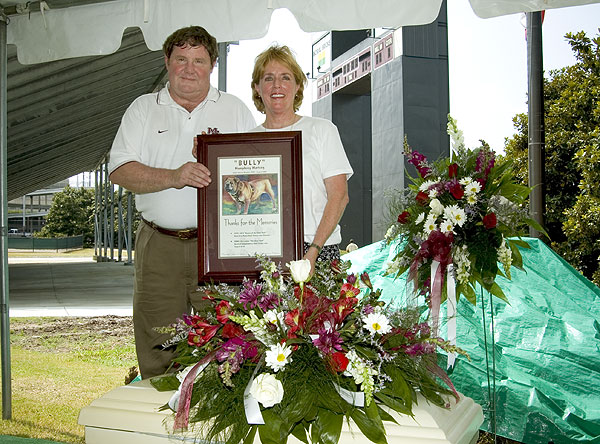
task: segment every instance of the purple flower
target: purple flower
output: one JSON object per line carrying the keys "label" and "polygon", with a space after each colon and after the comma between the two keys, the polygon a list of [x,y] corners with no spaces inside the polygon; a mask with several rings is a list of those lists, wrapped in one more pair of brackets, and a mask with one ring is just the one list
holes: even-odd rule
{"label": "purple flower", "polygon": [[488,148],[483,148],[479,150],[476,160],[476,172],[482,173],[483,177],[477,180],[483,188],[487,179],[489,174],[495,163],[495,153]]}
{"label": "purple flower", "polygon": [[259,298],[258,302],[258,306],[265,312],[278,306],[280,302],[279,297],[274,293],[269,293]]}
{"label": "purple flower", "polygon": [[425,338],[430,336],[430,326],[425,322],[418,324],[414,325],[411,329],[406,331],[404,335],[406,338],[412,341],[417,337],[421,338]]}
{"label": "purple flower", "polygon": [[434,353],[436,350],[436,344],[419,342],[408,346],[404,346],[404,351],[409,355],[413,356],[417,356]]}
{"label": "purple flower", "polygon": [[424,178],[430,174],[431,170],[424,155],[416,151],[413,151],[405,154],[408,158],[408,162],[414,165],[418,171],[420,176]]}
{"label": "purple flower", "polygon": [[239,297],[239,301],[244,304],[244,309],[248,309],[248,305],[253,309],[257,304],[258,298],[262,290],[262,285],[255,282],[246,281],[244,284],[244,290],[240,293]]}
{"label": "purple flower", "polygon": [[347,276],[347,279],[346,279],[349,284],[354,285],[357,279],[356,275],[352,274],[351,274]]}
{"label": "purple flower", "polygon": [[370,305],[368,304],[364,306],[363,311],[364,314],[367,315],[374,313],[374,308]]}
{"label": "purple flower", "polygon": [[234,337],[226,342],[216,353],[215,357],[220,362],[227,360],[241,364],[245,359],[249,359],[255,357],[257,353],[257,348],[253,343],[245,341],[245,339],[241,337]]}
{"label": "purple flower", "polygon": [[183,314],[181,319],[186,325],[191,326],[193,325],[193,320],[192,315],[187,314]]}
{"label": "purple flower", "polygon": [[231,339],[224,344],[216,353],[216,360],[221,363],[218,367],[219,374],[227,386],[233,387],[233,384],[231,380],[232,375],[238,372],[246,359],[253,359],[258,353],[257,347],[253,343],[245,341],[243,337],[238,336]]}
{"label": "purple flower", "polygon": [[429,337],[430,335],[431,330],[429,324],[428,325],[425,321],[417,326],[419,330],[421,337]]}
{"label": "purple flower", "polygon": [[328,329],[323,327],[318,330],[319,337],[313,340],[313,343],[323,354],[327,355],[333,353],[334,350],[340,351],[342,350],[341,345],[343,341],[339,333],[332,329]]}

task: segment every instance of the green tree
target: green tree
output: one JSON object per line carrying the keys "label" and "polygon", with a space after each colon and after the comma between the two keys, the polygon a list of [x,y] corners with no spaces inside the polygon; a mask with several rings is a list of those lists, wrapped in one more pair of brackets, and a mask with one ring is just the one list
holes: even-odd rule
{"label": "green tree", "polygon": [[[566,35],[577,60],[573,66],[551,71],[544,83],[544,99],[546,154],[545,165],[546,201],[545,224],[551,240],[552,247],[576,268],[595,283],[600,286],[600,194],[599,190],[600,176],[600,36],[590,40],[583,32]],[[523,183],[527,183],[527,115],[519,114],[513,120],[517,133],[507,141],[505,148],[506,157],[514,160],[517,166],[517,176]]]}
{"label": "green tree", "polygon": [[84,238],[84,246],[88,246],[93,245],[94,237],[94,211],[95,195],[93,189],[79,188],[74,188],[67,186],[62,191],[55,194],[47,216],[45,225],[39,234],[40,237],[74,236],[83,234]]}

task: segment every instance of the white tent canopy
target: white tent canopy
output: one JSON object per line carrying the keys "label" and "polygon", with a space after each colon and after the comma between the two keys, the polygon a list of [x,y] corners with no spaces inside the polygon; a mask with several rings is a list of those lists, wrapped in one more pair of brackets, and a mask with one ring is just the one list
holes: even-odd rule
{"label": "white tent canopy", "polygon": [[[375,1],[355,0],[124,0],[106,1],[59,9],[45,9],[46,3],[52,8],[52,0],[45,2],[34,2],[19,15],[12,15],[7,30],[7,43],[17,45],[19,63],[29,64],[82,56],[111,54],[119,48],[124,30],[129,27],[140,27],[150,51],[160,49],[166,37],[176,29],[193,24],[201,24],[221,42],[260,38],[267,33],[273,9],[286,8],[293,13],[302,29],[308,32],[336,30],[362,29],[426,24],[432,22],[438,15],[443,0],[379,0]],[[595,3],[599,0],[469,0],[474,11],[479,17],[486,18],[520,12],[528,12],[561,7]],[[11,0],[4,2],[0,0],[0,4],[19,4]]]}

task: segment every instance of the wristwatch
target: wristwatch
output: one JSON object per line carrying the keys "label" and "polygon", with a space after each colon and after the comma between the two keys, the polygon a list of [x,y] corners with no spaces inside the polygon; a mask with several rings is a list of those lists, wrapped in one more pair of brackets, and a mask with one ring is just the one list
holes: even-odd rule
{"label": "wristwatch", "polygon": [[318,252],[319,254],[322,250],[322,247],[314,243],[311,243],[309,246],[309,248],[314,247]]}

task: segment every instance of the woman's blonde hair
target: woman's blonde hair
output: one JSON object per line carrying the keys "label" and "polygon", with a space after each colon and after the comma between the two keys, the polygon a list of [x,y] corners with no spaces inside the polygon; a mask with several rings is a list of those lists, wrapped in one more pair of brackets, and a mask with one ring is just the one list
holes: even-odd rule
{"label": "woman's blonde hair", "polygon": [[272,61],[276,61],[288,67],[291,71],[299,88],[294,99],[294,112],[298,111],[303,100],[303,92],[307,79],[289,47],[285,46],[273,45],[261,53],[256,57],[253,71],[251,84],[253,101],[258,111],[264,114],[265,110],[264,103],[255,88],[255,85],[258,85],[268,63]]}

